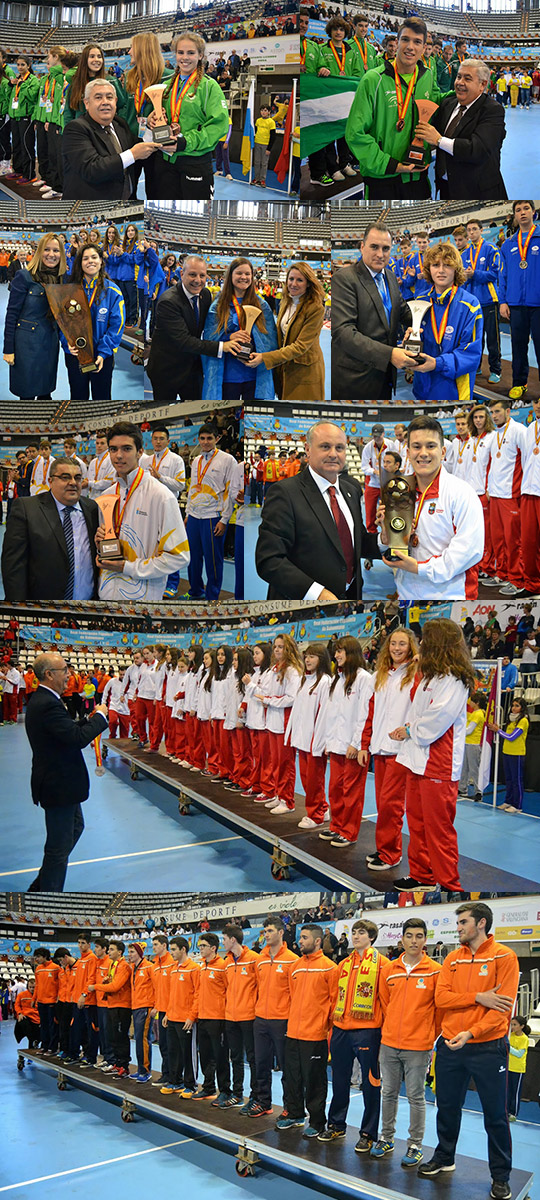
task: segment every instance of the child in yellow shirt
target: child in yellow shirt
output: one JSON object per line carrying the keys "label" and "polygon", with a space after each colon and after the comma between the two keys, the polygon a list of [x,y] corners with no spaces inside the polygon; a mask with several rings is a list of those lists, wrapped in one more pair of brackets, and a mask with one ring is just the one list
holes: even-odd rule
{"label": "child in yellow shirt", "polygon": [[529,1041],[530,1028],[523,1017],[515,1015],[511,1020],[509,1040],[510,1044],[509,1059],[507,1100],[509,1119],[515,1121],[519,1112],[522,1081],[525,1074]]}
{"label": "child in yellow shirt", "polygon": [[468,786],[472,783],[474,790],[474,800],[479,803],[482,799],[482,792],[479,786],[479,775],[482,735],[485,723],[485,713],[487,702],[485,695],[481,692],[475,692],[470,697],[467,708],[467,719],[465,749],[461,777],[459,782],[458,795],[464,798],[468,796]]}
{"label": "child in yellow shirt", "polygon": [[268,161],[271,148],[276,135],[276,123],[270,115],[270,107],[263,104],[260,109],[260,114],[255,123],[255,135],[253,151],[253,174],[252,183],[265,187]]}
{"label": "child in yellow shirt", "polygon": [[527,704],[520,698],[515,698],[510,709],[510,720],[504,732],[496,723],[489,723],[489,728],[503,739],[503,761],[506,789],[506,801],[500,808],[508,812],[522,811],[523,802],[523,787],[524,765],[526,750],[526,741],[529,725]]}

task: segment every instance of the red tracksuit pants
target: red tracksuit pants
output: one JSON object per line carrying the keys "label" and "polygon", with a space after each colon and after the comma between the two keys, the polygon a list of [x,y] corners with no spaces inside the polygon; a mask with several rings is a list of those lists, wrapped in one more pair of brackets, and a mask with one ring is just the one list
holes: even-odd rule
{"label": "red tracksuit pants", "polygon": [[521,549],[523,570],[524,586],[527,591],[533,593],[540,593],[540,496],[529,494],[522,494],[520,510],[521,528]]}
{"label": "red tracksuit pants", "polygon": [[155,701],[154,717],[150,732],[150,749],[155,752],[158,751],[164,734],[166,717],[166,707],[165,702],[161,700]]}
{"label": "red tracksuit pants", "polygon": [[129,735],[129,716],[126,714],[120,714],[112,709],[109,709],[109,732],[111,738],[116,738],[118,729],[120,738],[127,738]]}
{"label": "red tracksuit pants", "polygon": [[484,554],[480,564],[480,570],[484,573],[492,576],[496,573],[492,542],[489,512],[489,501],[487,495],[485,494],[479,496],[482,506],[484,518],[485,533]]}
{"label": "red tracksuit pants", "polygon": [[187,757],[192,766],[196,766],[201,770],[205,767],[206,753],[202,730],[202,723],[194,714],[186,713],[188,754]]}
{"label": "red tracksuit pants", "polygon": [[230,741],[232,764],[230,776],[235,784],[245,789],[251,786],[252,762],[250,731],[244,726],[239,726],[229,731]]}
{"label": "red tracksuit pants", "polygon": [[364,495],[366,522],[366,531],[374,533],[378,531],[375,523],[375,518],[376,510],[380,495],[380,489],[366,484],[364,491]]}
{"label": "red tracksuit pants", "polygon": [[154,718],[155,700],[137,697],[135,704],[135,709],[139,738],[143,742],[149,741],[149,736],[146,728],[148,720],[149,731],[151,732]]}
{"label": "red tracksuit pants", "polygon": [[520,550],[521,540],[520,500],[511,498],[490,498],[490,524],[494,557],[496,561],[496,572],[498,577],[519,587],[523,587],[523,575]]}
{"label": "red tracksuit pants", "polygon": [[377,754],[373,756],[377,811],[376,838],[377,851],[383,861],[389,864],[396,864],[402,856],[402,831],[405,809],[405,792],[407,772],[403,764],[397,763],[394,755]]}
{"label": "red tracksuit pants", "polygon": [[261,777],[262,771],[263,748],[265,744],[265,731],[261,729],[248,728],[247,731],[249,735],[251,752],[251,760],[252,764],[249,782],[249,787],[258,793],[263,790]]}
{"label": "red tracksuit pants", "polygon": [[3,704],[4,722],[17,722],[18,704],[18,696],[17,691],[9,693],[4,691],[3,700]]}
{"label": "red tracksuit pants", "polygon": [[325,755],[317,757],[306,751],[298,750],[298,758],[300,774],[305,794],[306,815],[317,823],[322,823],[328,810],[325,788],[325,781],[327,760]]}
{"label": "red tracksuit pants", "polygon": [[459,878],[457,837],[454,825],[457,801],[458,781],[432,779],[418,775],[407,769],[406,790],[406,809],[409,832],[408,858],[410,877],[422,883],[439,883],[445,890],[461,891],[461,884]]}
{"label": "red tracksuit pants", "polygon": [[288,810],[293,810],[295,806],[294,794],[296,773],[295,768],[295,749],[288,744],[284,745],[284,733],[266,731],[266,748],[270,758],[271,770],[271,775],[273,782],[273,790],[269,792],[269,796],[276,795],[287,804]]}
{"label": "red tracksuit pants", "polygon": [[357,840],[362,817],[368,763],[361,767],[356,758],[348,760],[345,755],[330,753],[330,762],[329,800],[331,817],[330,824],[331,831],[340,834],[353,843]]}

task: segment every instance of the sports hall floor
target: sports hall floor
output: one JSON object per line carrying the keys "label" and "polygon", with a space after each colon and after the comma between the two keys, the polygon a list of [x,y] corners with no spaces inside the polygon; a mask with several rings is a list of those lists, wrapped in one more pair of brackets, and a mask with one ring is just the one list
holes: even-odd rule
{"label": "sports hall floor", "polygon": [[[234,827],[221,823],[194,807],[187,818],[179,815],[176,795],[144,775],[133,783],[127,763],[114,752],[107,757],[105,776],[96,777],[94,752],[91,747],[84,752],[91,780],[91,796],[83,807],[86,829],[72,855],[65,886],[65,891],[152,890],[158,876],[162,890],[197,889],[204,879],[210,888],[219,881],[219,890],[248,891],[272,884],[274,891],[311,890],[314,879],[295,866],[291,883],[272,882],[269,853],[240,836]],[[540,795],[526,792],[524,814],[509,814],[493,809],[489,792],[481,805],[468,800],[458,803],[456,823],[461,854],[479,863],[492,865],[540,885]],[[41,861],[44,838],[44,813],[32,805],[30,793],[30,751],[21,717],[17,725],[0,727],[0,753],[3,763],[3,823],[9,850],[9,862],[4,851],[0,876],[0,890],[26,891]],[[367,780],[364,817],[372,822],[377,818],[372,774]],[[295,828],[299,818],[292,814],[290,827]],[[301,781],[297,776],[296,791],[302,793]],[[497,802],[504,802],[501,789]]]}
{"label": "sports hall floor", "polygon": [[[0,1068],[3,1086],[3,1166],[0,1178],[0,1193],[26,1200],[53,1200],[74,1195],[80,1200],[94,1200],[97,1195],[141,1200],[150,1195],[169,1195],[181,1184],[183,1194],[197,1196],[197,1200],[274,1200],[277,1187],[284,1200],[309,1200],[314,1193],[321,1195],[335,1194],[298,1172],[296,1176],[278,1174],[269,1166],[260,1167],[255,1178],[238,1179],[232,1155],[185,1131],[151,1121],[141,1115],[128,1125],[122,1122],[119,1109],[95,1095],[71,1087],[59,1094],[54,1076],[30,1064],[18,1072],[12,1020],[3,1023],[0,1039]],[[515,1165],[521,1170],[540,1172],[540,1111],[536,1102],[522,1102],[519,1120],[511,1126]],[[486,1160],[486,1140],[476,1092],[466,1093],[458,1152],[485,1164],[486,1198],[489,1190],[489,1172]],[[433,1095],[427,1087],[426,1149],[435,1145],[435,1108]],[[362,1093],[353,1087],[348,1116],[349,1125],[358,1127],[363,1109]],[[398,1109],[396,1138],[406,1139],[408,1126],[408,1107],[403,1094]],[[281,1110],[281,1077],[276,1071],[273,1076],[273,1104],[277,1116]],[[444,1184],[429,1183],[429,1194],[435,1200],[444,1194]],[[540,1200],[540,1183],[535,1182],[530,1191],[531,1200]],[[159,1049],[153,1047],[153,1069],[160,1067]],[[463,1179],[463,1196],[467,1195],[467,1182]],[[136,1084],[128,1086],[136,1098]]]}

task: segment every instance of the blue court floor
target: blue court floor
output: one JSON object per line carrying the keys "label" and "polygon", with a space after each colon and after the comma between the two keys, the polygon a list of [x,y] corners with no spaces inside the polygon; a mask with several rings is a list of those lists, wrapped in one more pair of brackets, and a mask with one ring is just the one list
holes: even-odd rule
{"label": "blue court floor", "polygon": [[[265,1165],[254,1178],[239,1179],[235,1172],[233,1156],[179,1130],[139,1116],[130,1125],[122,1122],[119,1109],[97,1096],[72,1087],[59,1094],[54,1076],[28,1062],[23,1071],[18,1071],[12,1019],[3,1024],[0,1040],[0,1065],[4,1097],[2,1173],[0,1177],[0,1193],[29,1200],[52,1200],[73,1195],[79,1200],[95,1200],[96,1196],[115,1196],[122,1200],[147,1200],[148,1196],[173,1195],[179,1184],[184,1194],[207,1200],[274,1200],[278,1188],[282,1200],[309,1200],[315,1194],[329,1194],[323,1185],[316,1189],[314,1179],[278,1175]],[[532,1173],[540,1170],[539,1108],[532,1102],[522,1103],[519,1120],[511,1125],[515,1166]],[[458,1151],[486,1165],[486,1198],[490,1184],[485,1135],[476,1093],[466,1093]],[[433,1094],[426,1088],[427,1119],[424,1149],[436,1145],[436,1113]],[[359,1127],[364,1106],[360,1091],[352,1087],[348,1124]],[[407,1138],[409,1108],[403,1094],[398,1107],[396,1138]],[[281,1111],[281,1075],[273,1073],[272,1099],[276,1117]],[[530,1191],[531,1200],[540,1200],[540,1185],[536,1181]],[[159,1050],[153,1047],[153,1069],[160,1067]],[[467,1196],[467,1182],[463,1180],[463,1197]],[[432,1189],[441,1194],[441,1184]],[[136,1093],[136,1084],[128,1085]]]}
{"label": "blue court floor", "polygon": [[[142,368],[131,363],[131,351],[120,346],[115,357],[115,365],[112,383],[112,396],[115,406],[130,402],[136,402],[139,407],[142,403],[142,391],[143,387]],[[58,402],[69,397],[70,391],[63,349],[61,349],[58,362],[57,386],[52,394]],[[9,365],[0,357],[0,396],[14,398],[9,389]],[[0,327],[3,331],[9,294],[6,284],[1,284],[0,289]],[[19,420],[23,424],[24,414],[21,410]]]}
{"label": "blue court floor", "polygon": [[[91,782],[90,798],[83,806],[86,828],[70,859],[65,891],[156,890],[198,889],[203,879],[208,889],[247,891],[270,885],[270,855],[223,824],[193,807],[190,817],[180,817],[176,795],[144,776],[133,783],[127,764],[114,752],[108,756],[105,776],[96,777],[93,748],[84,751]],[[21,717],[17,725],[0,727],[0,758],[4,788],[3,813],[3,846],[0,855],[0,890],[26,891],[41,862],[44,839],[44,813],[32,804],[29,785],[30,751]],[[525,792],[525,814],[508,814],[491,807],[489,793],[484,804],[464,801],[457,806],[456,824],[460,853],[480,863],[491,865],[540,883],[540,796]],[[301,865],[295,868],[291,884],[271,882],[274,890],[311,890],[314,881],[302,873]],[[376,812],[373,774],[368,774],[363,818],[375,822]],[[302,793],[301,781],[297,775],[296,791]],[[504,800],[502,788],[497,803]],[[300,819],[294,814],[291,825]]]}

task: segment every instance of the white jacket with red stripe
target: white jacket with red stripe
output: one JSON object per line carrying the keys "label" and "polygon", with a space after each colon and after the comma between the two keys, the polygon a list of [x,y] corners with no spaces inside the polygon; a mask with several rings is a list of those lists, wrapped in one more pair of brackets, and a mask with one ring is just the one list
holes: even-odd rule
{"label": "white jacket with red stripe", "polygon": [[[390,672],[384,685],[380,690],[374,692],[370,702],[368,720],[371,724],[370,754],[395,755],[399,744],[388,737],[389,732],[406,723],[411,704],[411,692],[412,682],[402,688],[403,679],[409,664],[404,664]],[[361,731],[355,731],[352,744],[360,747]],[[376,680],[373,675],[373,685]]]}
{"label": "white jacket with red stripe", "polygon": [[[316,677],[308,673],[294,700],[284,741],[299,750],[314,753],[314,733],[317,720],[321,713],[321,721],[328,702],[329,689],[332,681],[330,675],[322,675],[314,687]],[[320,758],[324,749],[319,745],[316,756]]]}
{"label": "white jacket with red stripe", "polygon": [[410,738],[402,742],[394,742],[397,747],[397,760],[416,774],[438,781],[459,781],[464,756],[468,690],[462,682],[452,675],[434,677],[428,681],[422,679],[411,688],[412,702],[408,719]]}
{"label": "white jacket with red stripe", "polygon": [[526,426],[510,418],[507,426],[495,431],[492,439],[491,454],[491,463],[488,476],[487,489],[490,497],[510,499],[519,497],[522,479],[522,455],[526,454]]}
{"label": "white jacket with red stripe", "polygon": [[372,676],[360,667],[353,682],[349,694],[345,692],[343,676],[340,671],[336,684],[329,695],[328,702],[316,723],[312,751],[313,755],[321,755],[324,751],[344,756],[357,730],[361,743],[363,729],[368,717],[369,704],[373,688]]}

